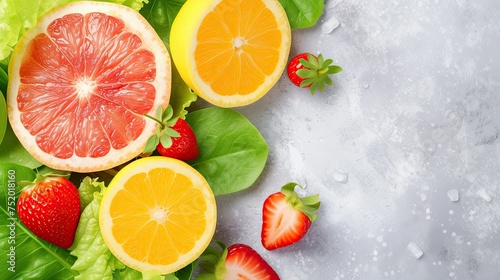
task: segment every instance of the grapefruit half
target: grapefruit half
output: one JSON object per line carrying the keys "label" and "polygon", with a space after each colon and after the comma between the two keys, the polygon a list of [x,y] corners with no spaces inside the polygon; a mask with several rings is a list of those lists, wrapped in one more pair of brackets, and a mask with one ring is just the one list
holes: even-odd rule
{"label": "grapefruit half", "polygon": [[166,107],[170,99],[171,76],[171,66],[169,54],[164,44],[150,25],[139,13],[125,6],[111,3],[82,1],[70,3],[53,9],[39,19],[37,25],[24,34],[13,51],[9,66],[8,113],[11,126],[22,144],[37,160],[52,168],[80,172],[89,172],[108,169],[128,161],[141,153],[148,139],[156,131],[156,123],[143,115],[153,115],[159,106]]}

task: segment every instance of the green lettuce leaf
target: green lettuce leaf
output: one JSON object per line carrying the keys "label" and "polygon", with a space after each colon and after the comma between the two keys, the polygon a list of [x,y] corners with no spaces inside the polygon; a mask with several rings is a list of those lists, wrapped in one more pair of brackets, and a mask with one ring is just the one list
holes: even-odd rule
{"label": "green lettuce leaf", "polygon": [[242,190],[251,186],[260,175],[264,168],[268,154],[268,148],[267,144],[257,128],[238,112],[231,109],[215,107],[211,107],[192,112],[187,115],[186,120],[192,127],[198,141],[199,149],[199,154],[198,158],[189,163],[205,177],[212,189],[215,195],[227,194]]}
{"label": "green lettuce leaf", "polygon": [[[94,180],[88,179],[83,180],[80,187],[83,188],[79,193],[84,195],[84,200],[88,200],[88,193],[92,192],[93,196],[92,200],[85,208],[81,214],[80,220],[75,235],[75,241],[71,249],[71,255],[78,257],[71,268],[79,273],[74,280],[91,280],[95,279],[109,280],[113,280],[113,272],[112,267],[115,263],[110,252],[103,239],[100,232],[98,218],[99,207],[105,188],[104,184],[100,184]],[[99,188],[96,192],[96,187]]]}
{"label": "green lettuce leaf", "polygon": [[[40,239],[25,227],[19,220],[15,206],[18,197],[22,189],[16,182],[23,180],[33,181],[36,175],[31,168],[11,163],[2,162],[0,165],[0,229],[0,260],[2,264],[2,268],[0,271],[0,279],[38,279],[42,280],[63,279],[71,279],[75,276],[75,272],[70,268],[74,262],[74,257],[70,255],[68,250],[62,249]],[[11,197],[15,197],[15,204]]]}
{"label": "green lettuce leaf", "polygon": [[172,107],[174,112],[173,117],[179,117],[185,119],[188,112],[186,109],[194,102],[197,100],[197,96],[195,92],[191,90],[187,84],[183,81],[175,66],[172,60],[172,82],[171,87],[172,87],[170,100],[170,104]]}
{"label": "green lettuce leaf", "polygon": [[7,127],[7,109],[5,99],[3,94],[1,94],[0,95],[0,144],[1,144],[5,134]]}
{"label": "green lettuce leaf", "polygon": [[104,182],[100,182],[98,178],[92,178],[88,176],[86,176],[82,181],[78,190],[80,196],[82,212],[83,212],[86,207],[93,201],[96,194],[95,193],[99,194],[105,187],[105,186]]}
{"label": "green lettuce leaf", "polygon": [[61,5],[70,1],[71,0],[2,0],[0,3],[0,36],[2,39],[0,42],[0,60],[2,60],[9,56],[20,37],[24,32],[35,25],[39,17],[49,10],[57,6]]}

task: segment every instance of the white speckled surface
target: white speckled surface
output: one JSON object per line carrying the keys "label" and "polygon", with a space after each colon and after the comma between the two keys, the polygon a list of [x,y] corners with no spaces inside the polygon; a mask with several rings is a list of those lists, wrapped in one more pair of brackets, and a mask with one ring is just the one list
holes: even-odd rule
{"label": "white speckled surface", "polygon": [[[323,34],[321,23],[312,28],[294,31],[292,54],[308,51],[332,58],[345,69],[341,74],[334,76],[335,87],[312,96],[305,90],[294,88],[284,76],[272,91],[257,103],[238,109],[257,126],[269,144],[270,154],[264,173],[252,188],[235,194],[218,197],[219,219],[216,237],[228,244],[239,242],[251,245],[274,267],[282,279],[469,279],[492,280],[500,278],[500,172],[500,144],[498,140],[500,125],[500,0],[447,0],[393,1],[327,0],[322,22],[335,16],[341,25],[328,34]],[[265,250],[260,243],[261,209],[264,199],[290,180],[305,184],[307,194],[319,193],[322,203],[318,218],[303,241],[289,247],[270,252]],[[416,259],[406,247],[411,242],[417,244],[424,254]],[[449,190],[458,190],[459,200],[454,202],[448,195]],[[489,202],[480,197],[481,191],[491,197]]]}

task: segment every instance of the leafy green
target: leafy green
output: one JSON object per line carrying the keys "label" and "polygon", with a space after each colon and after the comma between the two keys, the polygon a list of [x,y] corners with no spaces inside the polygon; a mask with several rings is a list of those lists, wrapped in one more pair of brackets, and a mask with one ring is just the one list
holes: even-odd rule
{"label": "leafy green", "polygon": [[109,280],[113,279],[113,272],[112,267],[115,263],[111,253],[105,243],[101,235],[99,226],[98,217],[99,207],[105,188],[104,184],[100,184],[95,180],[85,178],[82,182],[79,192],[85,201],[89,199],[88,195],[91,191],[93,195],[92,200],[85,208],[81,214],[80,220],[75,235],[75,240],[72,246],[71,255],[76,256],[77,259],[71,268],[79,273],[74,280],[83,279],[87,280],[98,279]]}
{"label": "leafy green", "polygon": [[132,269],[128,267],[124,267],[123,269],[115,270],[115,272],[113,274],[113,279],[116,280],[134,280],[141,279],[142,277],[142,273],[136,270]]}
{"label": "leafy green", "polygon": [[101,192],[105,187],[104,182],[100,182],[98,178],[92,178],[88,176],[86,176],[82,181],[78,190],[81,202],[81,205],[82,213],[86,207],[94,200],[95,195]]}
{"label": "leafy green", "polygon": [[241,114],[231,109],[215,107],[212,107],[192,112],[187,115],[186,119],[193,129],[199,144],[199,155],[197,159],[191,162],[192,166],[200,172],[206,179],[212,188],[215,195],[229,194],[250,187],[255,181],[261,173],[267,160],[268,152],[268,146],[258,130]]}
{"label": "leafy green", "polygon": [[42,15],[52,8],[63,4],[69,2],[69,0],[4,0],[0,2],[0,36],[2,39],[0,43],[0,60],[2,60],[9,56],[20,37],[26,30],[32,27],[36,24],[38,17]]}
{"label": "leafy green", "polygon": [[297,29],[310,27],[316,24],[323,11],[324,4],[324,0],[279,0],[284,9],[286,13],[292,29]]}
{"label": "leafy green", "polygon": [[188,85],[184,82],[179,73],[173,61],[172,62],[172,76],[170,104],[174,111],[173,117],[179,117],[185,120],[185,117],[188,112],[186,109],[194,102],[197,100],[197,96],[195,92],[191,90]]}
{"label": "leafy green", "polygon": [[4,94],[0,94],[0,144],[1,144],[7,128],[7,109],[5,99],[3,95]]}
{"label": "leafy green", "polygon": [[7,126],[3,140],[0,145],[0,162],[10,162],[15,163],[29,167],[34,169],[39,167],[43,165],[33,157],[22,145],[14,133],[9,123],[7,123]]}
{"label": "leafy green", "polygon": [[[11,184],[22,180],[33,181],[36,175],[31,168],[10,163],[0,163],[0,229],[0,259],[2,263],[2,269],[0,271],[0,279],[51,279],[72,279],[76,274],[70,269],[74,261],[74,257],[70,255],[68,250],[57,247],[42,240],[37,237],[20,222],[13,201],[11,197],[15,197],[17,204],[17,199],[22,189],[18,184]],[[14,193],[9,193],[9,187],[14,188]],[[11,257],[9,254],[15,254],[10,264]],[[10,171],[11,178],[9,178],[9,170],[14,170],[15,172]],[[9,236],[15,236],[14,239]],[[11,250],[13,247],[15,251]]]}
{"label": "leafy green", "polygon": [[3,94],[4,97],[6,97],[7,88],[8,82],[8,73],[7,75],[8,69],[8,59],[5,59],[0,61],[0,90]]}
{"label": "leafy green", "polygon": [[197,261],[195,259],[195,261],[185,267],[174,273],[178,280],[190,280],[192,276],[194,269],[196,265]]}
{"label": "leafy green", "polygon": [[139,11],[155,30],[160,37],[164,42],[168,44],[169,42],[170,31],[173,21],[180,9],[187,0],[149,0],[149,3],[147,4]]}

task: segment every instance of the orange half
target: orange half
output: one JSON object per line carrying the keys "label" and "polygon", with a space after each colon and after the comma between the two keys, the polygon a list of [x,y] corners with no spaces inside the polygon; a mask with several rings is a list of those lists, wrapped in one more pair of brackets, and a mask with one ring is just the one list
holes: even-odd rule
{"label": "orange half", "polygon": [[172,24],[170,39],[172,57],[184,81],[202,98],[215,105],[223,107],[233,107],[247,105],[256,101],[266,94],[274,85],[280,77],[286,65],[289,53],[291,41],[291,29],[284,9],[277,0],[190,0],[185,3]]}
{"label": "orange half", "polygon": [[102,236],[106,244],[114,255],[126,265],[140,271],[156,270],[163,274],[167,274],[178,270],[197,259],[206,248],[214,235],[216,224],[216,207],[214,195],[204,177],[188,164],[176,159],[155,156],[141,159],[134,161],[118,172],[109,185],[102,199],[99,212],[99,222]]}

